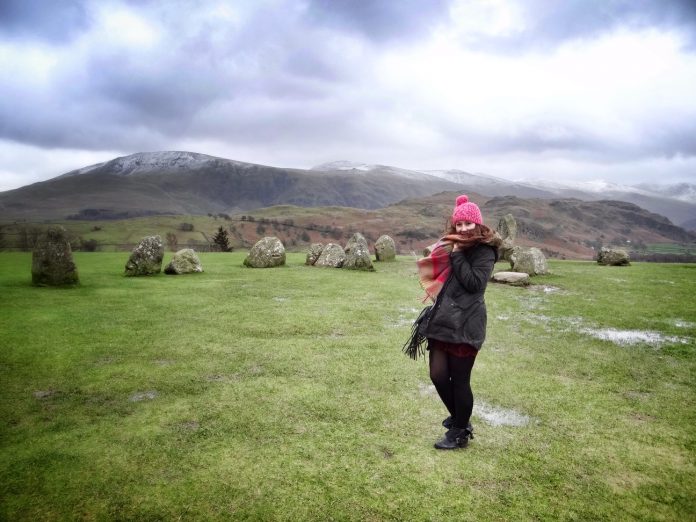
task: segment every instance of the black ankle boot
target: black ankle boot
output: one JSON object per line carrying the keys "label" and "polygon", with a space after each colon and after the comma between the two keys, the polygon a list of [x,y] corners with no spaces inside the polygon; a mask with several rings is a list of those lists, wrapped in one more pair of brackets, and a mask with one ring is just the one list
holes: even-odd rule
{"label": "black ankle boot", "polygon": [[470,438],[473,438],[472,432],[467,428],[461,429],[455,428],[451,428],[445,434],[444,438],[434,444],[434,447],[441,450],[463,448],[467,446]]}
{"label": "black ankle boot", "polygon": [[[449,430],[450,429],[454,427],[454,420],[452,416],[449,416],[442,421],[442,426]],[[473,433],[474,429],[472,424],[468,421],[467,428],[471,433],[471,437],[473,440]]]}

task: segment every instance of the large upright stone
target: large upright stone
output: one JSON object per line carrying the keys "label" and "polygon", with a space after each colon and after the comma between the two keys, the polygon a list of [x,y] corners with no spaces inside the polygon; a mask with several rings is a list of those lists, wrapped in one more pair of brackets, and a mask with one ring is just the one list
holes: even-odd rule
{"label": "large upright stone", "polygon": [[361,233],[357,232],[349,239],[344,250],[347,256],[351,251],[354,248],[358,245],[363,245],[369,252],[368,244],[366,239]]}
{"label": "large upright stone", "polygon": [[317,260],[320,256],[322,252],[324,247],[322,243],[315,243],[311,244],[306,256],[305,265],[314,265]]}
{"label": "large upright stone", "polygon": [[507,214],[502,218],[500,219],[497,230],[502,240],[502,244],[498,247],[499,259],[509,261],[514,249],[514,243],[517,233],[517,224],[515,219],[511,214]]}
{"label": "large upright stone", "polygon": [[125,267],[125,276],[139,276],[152,275],[160,273],[162,262],[164,255],[164,246],[160,235],[144,237],[139,244],[134,248]]}
{"label": "large upright stone", "polygon": [[359,242],[352,246],[351,250],[346,254],[346,258],[342,266],[343,269],[353,270],[374,271],[369,251],[366,245]]}
{"label": "large upright stone", "polygon": [[192,273],[199,273],[204,272],[199,258],[193,249],[187,248],[176,252],[170,262],[164,270],[165,274],[176,275]]}
{"label": "large upright stone", "polygon": [[602,247],[598,254],[597,262],[602,265],[619,266],[626,266],[630,265],[629,255],[624,249],[613,249],[606,247]]}
{"label": "large upright stone", "polygon": [[386,235],[381,235],[378,239],[375,244],[375,255],[376,261],[394,261],[396,253],[396,248],[394,240],[390,236]]}
{"label": "large upright stone", "polygon": [[346,259],[346,255],[343,249],[340,245],[333,243],[328,243],[323,249],[321,254],[314,264],[314,266],[325,267],[341,268]]}
{"label": "large upright stone", "polygon": [[517,224],[515,219],[513,215],[508,213],[504,217],[500,219],[497,230],[502,240],[509,239],[513,242],[516,238],[517,232]]}
{"label": "large upright stone", "polygon": [[543,275],[548,273],[548,269],[546,259],[543,253],[540,249],[534,247],[530,248],[514,247],[513,251],[510,257],[510,263],[513,271],[526,273],[530,275]]}
{"label": "large upright stone", "polygon": [[270,268],[284,265],[286,261],[285,249],[281,241],[276,237],[264,237],[253,246],[248,255],[243,262],[245,266],[253,268]]}
{"label": "large upright stone", "polygon": [[77,284],[79,280],[76,266],[74,262],[71,249],[66,230],[60,226],[51,226],[39,238],[34,248],[32,258],[32,283],[38,286],[60,286]]}

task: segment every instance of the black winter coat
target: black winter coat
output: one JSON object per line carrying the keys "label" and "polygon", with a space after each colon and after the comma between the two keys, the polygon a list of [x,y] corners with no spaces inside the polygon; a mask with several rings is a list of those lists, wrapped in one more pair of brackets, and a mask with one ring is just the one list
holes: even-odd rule
{"label": "black winter coat", "polygon": [[487,316],[484,293],[498,256],[496,248],[483,244],[479,244],[465,250],[453,251],[450,256],[452,270],[437,297],[427,321],[421,324],[420,333],[428,338],[456,344],[466,343],[479,350],[485,340]]}

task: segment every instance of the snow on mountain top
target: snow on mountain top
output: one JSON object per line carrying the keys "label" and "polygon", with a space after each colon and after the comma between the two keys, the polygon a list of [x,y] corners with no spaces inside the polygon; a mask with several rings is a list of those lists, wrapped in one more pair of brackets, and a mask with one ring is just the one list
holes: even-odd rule
{"label": "snow on mountain top", "polygon": [[551,180],[541,179],[535,179],[533,180],[525,180],[524,183],[551,190],[578,190],[583,192],[600,194],[602,193],[619,192],[640,194],[647,195],[655,195],[650,192],[640,188],[633,186],[615,184],[601,179],[596,180],[575,182],[569,181],[560,182]]}
{"label": "snow on mountain top", "polygon": [[368,164],[343,160],[325,163],[312,167],[311,170],[320,171],[346,171],[355,174],[365,175],[369,173],[384,173],[412,179],[426,179],[429,175],[424,172],[377,164]]}
{"label": "snow on mountain top", "polygon": [[125,176],[140,173],[146,173],[162,169],[180,169],[195,170],[222,163],[240,166],[248,166],[252,164],[202,154],[184,151],[159,151],[155,152],[141,152],[126,156],[116,158],[112,160],[89,166],[69,172],[62,176],[70,176],[86,174],[99,168],[108,165],[114,174],[119,174]]}
{"label": "snow on mountain top", "polygon": [[337,161],[329,162],[318,165],[311,168],[310,170],[325,171],[348,170],[354,170],[367,171],[371,170],[376,166],[362,163],[354,162],[346,160],[339,160]]}

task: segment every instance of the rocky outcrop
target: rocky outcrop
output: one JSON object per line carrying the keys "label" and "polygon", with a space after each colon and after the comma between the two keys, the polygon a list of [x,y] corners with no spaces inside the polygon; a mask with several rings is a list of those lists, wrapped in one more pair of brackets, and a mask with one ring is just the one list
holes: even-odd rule
{"label": "rocky outcrop", "polygon": [[374,248],[376,261],[380,262],[387,261],[394,261],[396,254],[396,248],[394,240],[390,236],[386,235],[381,235],[378,239],[375,244]]}
{"label": "rocky outcrop", "polygon": [[355,270],[372,271],[374,270],[369,251],[366,244],[364,244],[357,242],[359,243],[354,244],[350,251],[346,254],[346,258],[343,263],[342,268],[349,270]]}
{"label": "rocky outcrop", "polygon": [[314,265],[320,256],[322,252],[324,247],[322,243],[314,243],[311,244],[307,253],[306,258],[305,265]]}
{"label": "rocky outcrop", "polygon": [[543,275],[548,273],[548,269],[546,259],[540,249],[534,247],[530,248],[514,247],[509,259],[513,272],[523,272],[532,276],[537,275]]}
{"label": "rocky outcrop", "polygon": [[164,248],[161,236],[158,235],[154,236],[149,236],[142,239],[138,246],[134,248],[125,267],[125,276],[139,276],[152,275],[160,273],[164,252]]}
{"label": "rocky outcrop", "polygon": [[526,273],[522,272],[513,272],[505,271],[493,274],[492,279],[495,282],[512,285],[513,286],[525,286],[530,284],[530,275]]}
{"label": "rocky outcrop", "polygon": [[66,230],[60,226],[53,226],[40,236],[33,250],[32,259],[32,284],[39,286],[60,286],[77,284],[79,280],[76,266],[73,260],[72,252]]}
{"label": "rocky outcrop", "polygon": [[630,261],[628,253],[622,249],[614,249],[606,247],[602,247],[598,254],[597,263],[601,265],[618,266],[626,266],[630,265]]}
{"label": "rocky outcrop", "polygon": [[341,268],[346,259],[346,255],[343,249],[340,245],[333,243],[328,243],[323,249],[321,254],[314,264],[314,266],[325,267]]}
{"label": "rocky outcrop", "polygon": [[284,265],[286,260],[285,249],[281,241],[276,237],[264,237],[254,245],[244,261],[245,266],[253,268],[270,268]]}
{"label": "rocky outcrop", "polygon": [[200,273],[204,271],[197,255],[193,249],[188,248],[177,251],[170,262],[164,270],[165,274],[178,275],[192,273]]}

